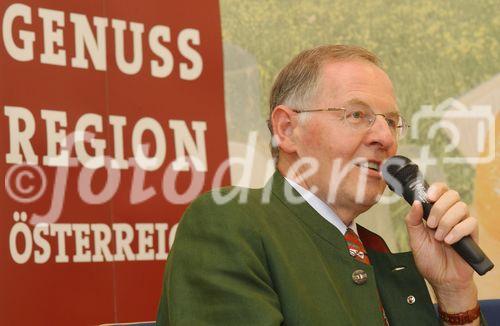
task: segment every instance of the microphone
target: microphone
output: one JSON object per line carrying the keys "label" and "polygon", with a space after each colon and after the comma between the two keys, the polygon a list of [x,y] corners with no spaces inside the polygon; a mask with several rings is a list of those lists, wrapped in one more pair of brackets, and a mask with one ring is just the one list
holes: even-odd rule
{"label": "microphone", "polygon": [[[385,161],[381,168],[383,177],[391,190],[406,200],[411,205],[416,199],[422,203],[423,211],[423,217],[426,221],[433,205],[429,200],[427,196],[427,191],[429,187],[419,170],[418,166],[406,157],[397,155]],[[466,236],[457,242],[451,245],[454,249],[479,275],[483,275],[494,267],[494,265],[477,244],[472,239],[470,236]]]}

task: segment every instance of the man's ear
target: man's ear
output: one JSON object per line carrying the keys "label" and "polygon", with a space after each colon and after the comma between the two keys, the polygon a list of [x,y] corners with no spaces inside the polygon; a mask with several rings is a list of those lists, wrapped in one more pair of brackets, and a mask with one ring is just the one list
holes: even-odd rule
{"label": "man's ear", "polygon": [[283,105],[278,105],[280,106],[275,107],[272,113],[271,118],[272,125],[275,144],[283,151],[287,153],[292,153],[296,152],[295,136],[293,138],[293,132],[297,125],[297,119],[294,117],[295,113],[289,108]]}

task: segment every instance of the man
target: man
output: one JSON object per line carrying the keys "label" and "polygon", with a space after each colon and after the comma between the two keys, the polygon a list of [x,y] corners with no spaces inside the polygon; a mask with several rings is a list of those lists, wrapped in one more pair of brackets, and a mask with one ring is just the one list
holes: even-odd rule
{"label": "man", "polygon": [[158,314],[158,325],[429,325],[440,323],[431,303],[423,277],[430,283],[435,292],[444,322],[458,318],[470,324],[479,324],[476,287],[472,278],[473,270],[448,246],[469,234],[477,241],[477,220],[469,216],[467,208],[456,192],[439,183],[431,186],[427,196],[435,202],[426,225],[422,220],[422,206],[415,202],[406,218],[412,253],[391,254],[381,238],[353,222],[355,218],[376,203],[385,188],[379,169],[382,162],[396,153],[398,139],[405,132],[406,124],[399,114],[391,81],[382,69],[375,55],[359,47],[337,45],[320,47],[300,53],[279,74],[271,91],[269,123],[273,137],[277,171],[265,188],[253,190],[241,189],[245,195],[224,200],[235,188],[222,189],[201,196],[188,208],[179,225],[175,242],[167,262],[163,293]]}

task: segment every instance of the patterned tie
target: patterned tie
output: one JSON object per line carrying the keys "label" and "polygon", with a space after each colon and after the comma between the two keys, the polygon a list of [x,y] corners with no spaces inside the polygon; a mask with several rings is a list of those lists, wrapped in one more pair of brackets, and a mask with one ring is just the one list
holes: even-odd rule
{"label": "patterned tie", "polygon": [[347,243],[349,254],[357,260],[368,265],[372,265],[371,264],[365,249],[362,243],[357,235],[352,229],[348,228],[347,227],[347,231],[344,237]]}
{"label": "patterned tie", "polygon": [[[358,261],[368,265],[372,265],[371,264],[366,251],[361,241],[356,233],[352,229],[348,228],[344,236],[346,241],[349,253],[352,257]],[[388,326],[389,324],[383,307],[379,296],[379,303],[382,314],[384,325]]]}

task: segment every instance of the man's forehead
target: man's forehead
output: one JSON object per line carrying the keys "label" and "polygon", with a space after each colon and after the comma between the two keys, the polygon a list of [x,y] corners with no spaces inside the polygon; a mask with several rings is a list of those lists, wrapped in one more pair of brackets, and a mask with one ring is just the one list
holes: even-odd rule
{"label": "man's forehead", "polygon": [[321,78],[319,85],[319,95],[338,99],[345,103],[347,101],[353,99],[358,99],[370,105],[374,105],[372,100],[379,99],[386,103],[384,106],[389,106],[385,109],[392,109],[397,110],[397,106],[392,83],[386,73],[380,68],[374,64],[364,60],[348,60],[331,62],[327,63],[322,67]]}
{"label": "man's forehead", "polygon": [[355,60],[348,60],[328,62],[322,67],[321,76],[323,80],[344,84],[363,85],[368,85],[373,84],[382,86],[392,90],[392,82],[384,70],[372,63],[364,60],[357,59]]}

